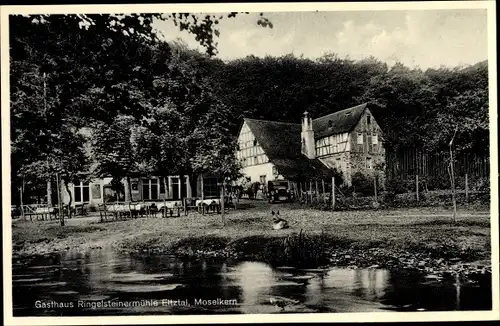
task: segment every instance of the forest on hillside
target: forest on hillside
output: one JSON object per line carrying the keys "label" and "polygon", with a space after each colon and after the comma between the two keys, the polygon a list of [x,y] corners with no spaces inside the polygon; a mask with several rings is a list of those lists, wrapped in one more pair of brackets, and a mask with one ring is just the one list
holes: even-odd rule
{"label": "forest on hillside", "polygon": [[385,140],[386,147],[416,147],[431,151],[446,149],[456,126],[458,126],[457,141],[460,150],[488,154],[488,66],[486,61],[467,67],[459,67],[421,70],[409,68],[400,63],[390,67],[373,57],[358,61],[340,58],[333,54],[326,54],[317,60],[298,58],[293,56],[257,58],[252,56],[223,64],[219,63],[214,73],[219,95],[240,121],[243,116],[298,123],[304,110],[317,117],[366,102],[371,103],[376,117],[381,124],[386,135]]}
{"label": "forest on hillside", "polygon": [[[110,15],[47,15],[10,17],[11,167],[12,185],[28,184],[34,189],[59,173],[65,184],[91,177],[111,176],[117,181],[136,173],[147,175],[191,174],[209,172],[229,179],[237,176],[239,167],[233,155],[237,133],[243,117],[248,117],[299,123],[302,113],[306,110],[316,117],[365,102],[371,103],[376,118],[384,132],[384,145],[387,149],[414,148],[429,152],[445,151],[456,128],[455,140],[457,155],[467,153],[488,157],[489,149],[488,62],[480,62],[471,66],[421,70],[409,68],[400,63],[390,67],[374,57],[356,61],[328,53],[314,60],[291,55],[261,58],[253,56],[225,62],[213,56],[214,22],[223,17],[207,16],[202,20],[187,24],[187,14],[170,18],[197,36],[198,41],[207,48],[208,54],[189,49],[180,42],[167,43],[156,38],[150,26],[156,15],[134,15],[123,18]],[[238,19],[230,14],[225,18]]]}

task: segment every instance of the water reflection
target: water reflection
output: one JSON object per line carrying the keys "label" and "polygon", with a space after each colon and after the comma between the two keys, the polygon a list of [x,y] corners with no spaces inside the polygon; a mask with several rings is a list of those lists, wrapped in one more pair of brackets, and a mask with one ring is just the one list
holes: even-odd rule
{"label": "water reflection", "polygon": [[[221,262],[205,260],[182,260],[169,256],[151,256],[135,257],[119,255],[111,251],[94,251],[84,254],[68,253],[62,256],[38,257],[30,261],[14,262],[13,267],[13,299],[15,316],[51,315],[171,314],[252,313],[305,312],[363,312],[387,310],[481,310],[491,309],[491,277],[485,277],[474,285],[458,283],[454,280],[442,282],[430,282],[418,274],[402,271],[391,271],[379,269],[362,269],[298,270],[291,268],[273,268],[266,264],[257,262]],[[78,306],[78,300],[88,302],[139,302],[140,304],[128,307],[112,305],[102,307]],[[73,302],[73,308],[61,308],[56,306],[40,307],[40,302]],[[157,305],[145,304],[157,301]]]}

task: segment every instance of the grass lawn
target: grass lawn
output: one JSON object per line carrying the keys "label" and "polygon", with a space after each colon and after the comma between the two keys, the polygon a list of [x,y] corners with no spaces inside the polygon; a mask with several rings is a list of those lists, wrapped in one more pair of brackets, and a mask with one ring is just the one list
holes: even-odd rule
{"label": "grass lawn", "polygon": [[[76,218],[66,221],[66,226],[60,227],[57,221],[38,221],[34,222],[17,220],[12,222],[12,238],[15,255],[39,254],[71,249],[83,251],[94,248],[105,248],[110,247],[124,251],[135,252],[144,252],[157,249],[174,251],[180,248],[198,251],[219,251],[229,247],[238,247],[237,251],[251,251],[270,250],[272,242],[302,230],[309,236],[321,236],[327,239],[322,248],[335,249],[351,249],[364,250],[378,248],[394,252],[407,251],[426,253],[464,259],[490,259],[490,211],[476,211],[458,210],[458,222],[453,223],[450,210],[435,208],[430,209],[422,208],[415,209],[331,212],[308,209],[295,204],[277,204],[273,205],[256,201],[246,201],[241,209],[225,214],[225,224],[223,228],[220,215],[201,215],[194,213],[178,218],[142,218],[99,223],[99,216]],[[272,230],[271,209],[280,211],[280,215],[290,223],[290,229],[282,230]]]}

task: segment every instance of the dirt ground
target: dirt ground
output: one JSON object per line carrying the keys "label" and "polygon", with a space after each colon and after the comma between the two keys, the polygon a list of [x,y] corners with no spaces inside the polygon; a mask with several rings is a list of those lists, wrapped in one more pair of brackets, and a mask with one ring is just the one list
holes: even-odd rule
{"label": "dirt ground", "polygon": [[[343,211],[321,211],[303,207],[298,204],[269,204],[265,202],[243,200],[238,210],[233,210],[225,214],[225,223],[223,227],[221,214],[201,215],[197,213],[172,218],[150,217],[100,223],[98,214],[66,220],[66,225],[62,228],[57,221],[32,221],[16,220],[12,222],[12,233],[13,255],[43,254],[67,250],[85,251],[89,249],[116,248],[123,250],[134,250],[138,248],[169,248],[175,243],[187,238],[223,238],[230,241],[259,237],[282,237],[301,230],[309,234],[325,233],[359,248],[370,248],[377,247],[398,250],[433,250],[437,248],[451,248],[455,250],[480,252],[483,257],[488,257],[490,253],[490,214],[489,210],[477,211],[459,210],[457,222],[453,223],[451,210],[437,208],[426,208],[387,210]],[[284,230],[272,230],[271,210],[280,211],[280,216],[289,222],[291,228]]]}

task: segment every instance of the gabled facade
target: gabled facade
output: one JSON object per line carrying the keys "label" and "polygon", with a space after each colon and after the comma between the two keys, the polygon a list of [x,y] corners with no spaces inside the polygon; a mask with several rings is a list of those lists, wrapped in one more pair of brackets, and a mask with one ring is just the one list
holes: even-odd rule
{"label": "gabled facade", "polygon": [[245,119],[239,134],[237,156],[243,166],[242,173],[253,182],[258,181],[262,183],[278,179],[309,178],[318,179],[329,174],[325,170],[330,171],[334,169],[342,172],[345,184],[351,185],[353,173],[359,172],[368,176],[373,176],[375,167],[380,164],[385,162],[385,151],[381,143],[382,131],[373,116],[367,104],[363,104],[312,120],[308,112],[304,113],[301,124],[287,123],[250,119]]}
{"label": "gabled facade", "polygon": [[293,179],[316,178],[321,175],[326,176],[330,175],[331,171],[317,159],[309,159],[300,152],[300,124],[295,124],[269,121],[252,119],[244,119],[238,138],[238,148],[236,154],[237,159],[241,162],[243,175],[251,182],[259,182],[265,185],[268,181],[286,179]]}
{"label": "gabled facade", "polygon": [[[314,131],[315,151],[316,157],[330,168],[336,168],[341,171],[347,184],[350,185],[354,174],[359,172],[372,178],[378,165],[385,163],[385,150],[381,140],[383,136],[381,128],[375,119],[367,104],[363,104],[355,107],[339,111],[335,113],[313,120]],[[381,174],[380,178],[385,177]]]}

